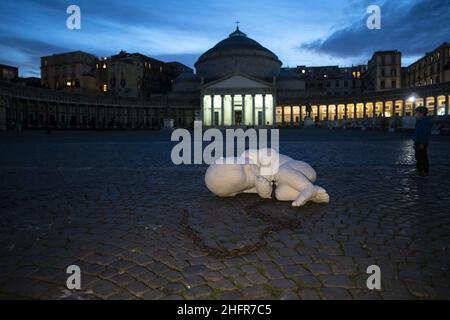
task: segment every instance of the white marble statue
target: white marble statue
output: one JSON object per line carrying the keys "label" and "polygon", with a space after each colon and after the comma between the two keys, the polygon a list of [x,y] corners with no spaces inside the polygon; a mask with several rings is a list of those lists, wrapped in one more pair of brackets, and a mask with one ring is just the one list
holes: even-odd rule
{"label": "white marble statue", "polygon": [[257,193],[260,197],[271,199],[274,185],[275,189],[275,196],[277,200],[284,201],[293,201],[291,206],[300,207],[311,201],[318,203],[329,203],[329,196],[325,189],[314,184],[317,177],[315,170],[308,164],[304,162],[295,160],[287,156],[279,154],[274,149],[262,149],[260,150],[248,150],[243,153],[240,158],[221,158],[208,168],[205,177],[205,182],[208,189],[213,193],[220,197],[232,197],[242,193]]}

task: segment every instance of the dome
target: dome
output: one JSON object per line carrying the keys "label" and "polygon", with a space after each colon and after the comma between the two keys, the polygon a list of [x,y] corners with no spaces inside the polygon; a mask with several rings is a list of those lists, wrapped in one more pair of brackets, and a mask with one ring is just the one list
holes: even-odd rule
{"label": "dome", "polygon": [[184,91],[184,92],[191,91],[195,91],[199,90],[200,82],[201,82],[199,77],[195,74],[191,72],[184,72],[179,75],[175,80],[173,84],[172,90],[175,91],[179,92]]}
{"label": "dome", "polygon": [[198,60],[195,65],[198,75],[205,78],[206,82],[212,80],[226,76],[230,74],[238,72],[266,80],[270,80],[279,74],[282,63],[276,55],[253,39],[248,38],[246,34],[240,31],[238,27],[234,32],[230,34],[228,38],[224,39],[202,55]]}

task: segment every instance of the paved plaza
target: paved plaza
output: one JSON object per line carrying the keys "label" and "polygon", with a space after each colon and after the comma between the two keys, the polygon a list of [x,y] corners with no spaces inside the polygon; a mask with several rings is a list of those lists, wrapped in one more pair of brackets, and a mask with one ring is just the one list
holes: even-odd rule
{"label": "paved plaza", "polygon": [[[331,198],[329,205],[311,203],[301,208],[291,208],[290,204],[261,199],[256,195],[241,195],[232,199],[220,199],[212,195],[204,185],[205,166],[173,166],[170,160],[170,133],[161,131],[95,132],[53,132],[51,136],[42,131],[0,134],[0,298],[49,299],[423,299],[450,298],[450,138],[434,136],[430,148],[432,171],[428,180],[412,176],[414,161],[410,134],[321,129],[281,130],[281,153],[309,162],[319,172],[318,184],[327,188]],[[70,292],[66,287],[68,265],[80,265],[82,276],[82,290]],[[382,291],[370,291],[366,285],[366,268],[375,264],[381,268]]]}

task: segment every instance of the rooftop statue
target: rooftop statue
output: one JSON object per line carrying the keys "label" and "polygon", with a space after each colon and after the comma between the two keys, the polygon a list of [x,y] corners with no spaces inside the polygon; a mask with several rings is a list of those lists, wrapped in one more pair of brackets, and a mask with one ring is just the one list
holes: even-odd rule
{"label": "rooftop statue", "polygon": [[329,196],[325,189],[314,184],[317,178],[316,172],[310,165],[305,162],[295,160],[287,156],[283,155],[272,149],[262,149],[258,150],[247,150],[239,158],[222,158],[218,160],[208,168],[205,177],[205,182],[207,187],[211,192],[220,197],[233,197],[242,193],[256,193],[262,198],[269,199],[273,197],[280,201],[293,201],[291,206],[298,207],[304,206],[309,201],[317,203],[329,203]]}

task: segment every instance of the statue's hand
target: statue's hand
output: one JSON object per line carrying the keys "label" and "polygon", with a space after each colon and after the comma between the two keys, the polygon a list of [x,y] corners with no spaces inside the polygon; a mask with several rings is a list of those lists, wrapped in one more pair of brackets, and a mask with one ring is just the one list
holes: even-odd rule
{"label": "statue's hand", "polygon": [[271,199],[272,191],[272,185],[270,181],[264,177],[260,176],[257,176],[256,179],[255,183],[255,187],[259,196],[264,199]]}

